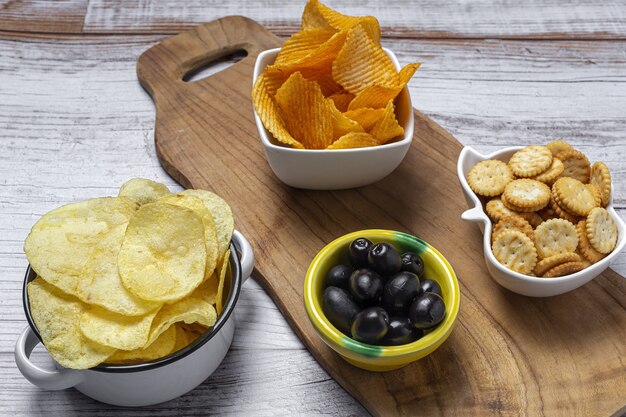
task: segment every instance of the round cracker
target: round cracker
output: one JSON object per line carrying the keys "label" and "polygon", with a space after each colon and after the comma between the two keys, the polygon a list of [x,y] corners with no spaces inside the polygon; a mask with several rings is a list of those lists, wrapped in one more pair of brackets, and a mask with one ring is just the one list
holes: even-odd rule
{"label": "round cracker", "polygon": [[545,146],[552,152],[553,156],[555,156],[559,153],[563,151],[569,150],[573,150],[574,149],[568,142],[561,140],[557,140],[555,141],[550,142]]}
{"label": "round cracker", "polygon": [[507,216],[520,214],[506,207],[499,196],[488,201],[485,208],[488,216],[495,222]]}
{"label": "round cracker", "polygon": [[535,228],[545,220],[536,212],[522,212],[524,213],[519,213],[519,216],[523,218],[530,223],[530,225],[534,228]]}
{"label": "round cracker", "polygon": [[470,170],[467,176],[467,180],[470,187],[476,194],[489,197],[496,196],[502,194],[506,185],[513,180],[513,173],[507,164],[498,160],[486,160],[478,163]]}
{"label": "round cracker", "polygon": [[516,207],[529,208],[534,208],[541,206],[539,209],[543,208],[549,203],[550,195],[550,188],[545,184],[539,181],[531,179],[517,179],[506,185],[503,195],[505,201]]}
{"label": "round cracker", "polygon": [[556,214],[558,218],[564,219],[574,224],[578,222],[580,219],[579,217],[566,211],[559,205],[557,200],[553,192],[550,201],[550,206]]}
{"label": "round cracker", "polygon": [[586,264],[581,261],[574,261],[572,262],[567,262],[554,267],[549,270],[543,274],[543,277],[546,278],[560,277],[572,274],[580,271],[585,269]]}
{"label": "round cracker", "polygon": [[610,172],[606,164],[602,162],[596,162],[591,166],[590,177],[590,184],[592,184],[596,187],[599,192],[601,198],[601,202],[602,206],[606,207],[610,201],[611,189],[611,177]]}
{"label": "round cracker", "polygon": [[596,251],[591,245],[587,237],[586,224],[586,220],[581,220],[576,225],[579,238],[579,244],[578,249],[581,255],[588,261],[592,263],[596,263],[603,259],[606,255]]}
{"label": "round cracker", "polygon": [[497,235],[505,231],[512,230],[516,230],[522,232],[532,240],[534,239],[534,232],[533,228],[530,223],[519,215],[513,215],[509,216],[506,216],[499,220],[493,229],[492,236],[492,242],[497,236]]}
{"label": "round cracker", "polygon": [[564,165],[564,170],[559,177],[569,177],[574,178],[584,183],[588,183],[590,174],[590,164],[588,158],[581,152],[573,149],[564,151],[558,153],[555,157],[562,161]]}
{"label": "round cracker", "polygon": [[551,269],[557,266],[567,262],[581,261],[582,260],[581,256],[576,253],[572,252],[567,252],[561,253],[543,259],[538,262],[533,272],[538,276],[542,276],[546,272]]}
{"label": "round cracker", "polygon": [[599,196],[595,190],[578,180],[574,178],[566,177],[561,177],[553,185],[554,198],[561,207],[574,215],[585,216],[595,207],[599,207]]}
{"label": "round cracker", "polygon": [[492,243],[492,250],[495,257],[501,264],[510,269],[523,274],[527,274],[532,272],[537,262],[537,252],[531,239],[523,233],[515,230],[511,230],[500,233]]}
{"label": "round cracker", "polygon": [[552,152],[546,146],[532,145],[524,148],[514,153],[509,161],[509,165],[516,176],[525,178],[535,176],[547,170],[551,166],[553,158]]}
{"label": "round cracker", "polygon": [[606,209],[602,208],[594,208],[587,217],[586,222],[586,227],[587,237],[592,247],[597,251],[604,254],[608,254],[615,248],[617,241],[617,228],[614,221]]}
{"label": "round cracker", "polygon": [[531,178],[546,184],[550,185],[561,175],[564,170],[564,165],[561,160],[557,158],[553,158],[552,164],[547,170],[536,176]]}
{"label": "round cracker", "polygon": [[514,204],[508,200],[506,195],[502,193],[501,199],[504,205],[511,210],[517,212],[522,212],[527,213],[537,211],[543,208],[544,207],[543,203],[538,205],[526,207],[518,206]]}
{"label": "round cracker", "polygon": [[561,253],[574,252],[578,245],[578,236],[575,225],[565,219],[551,219],[540,224],[535,230],[535,238],[534,242],[538,253],[541,258],[546,258]]}

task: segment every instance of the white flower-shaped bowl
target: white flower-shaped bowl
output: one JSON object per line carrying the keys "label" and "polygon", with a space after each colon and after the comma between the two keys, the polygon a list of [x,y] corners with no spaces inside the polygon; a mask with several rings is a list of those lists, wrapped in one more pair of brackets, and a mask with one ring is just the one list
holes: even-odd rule
{"label": "white flower-shaped bowl", "polygon": [[626,226],[623,220],[618,216],[613,207],[612,195],[606,209],[617,225],[618,237],[616,246],[612,252],[602,260],[579,272],[562,277],[552,278],[533,277],[512,271],[501,264],[495,259],[491,249],[491,243],[492,223],[484,210],[480,199],[470,188],[467,181],[467,175],[472,167],[478,162],[490,159],[495,159],[507,162],[514,153],[523,147],[509,147],[488,155],[483,155],[470,147],[465,147],[460,154],[457,165],[457,173],[469,207],[461,216],[463,220],[476,222],[483,233],[483,244],[484,256],[487,268],[494,280],[504,287],[518,294],[535,297],[547,297],[562,294],[575,289],[587,283],[602,273],[614,260],[626,244]]}

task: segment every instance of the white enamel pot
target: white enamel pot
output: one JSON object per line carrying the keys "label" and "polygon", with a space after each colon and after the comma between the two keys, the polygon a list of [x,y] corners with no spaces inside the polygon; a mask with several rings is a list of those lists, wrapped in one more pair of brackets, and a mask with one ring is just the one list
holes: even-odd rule
{"label": "white enamel pot", "polygon": [[226,278],[225,287],[226,299],[223,310],[214,326],[186,348],[166,357],[154,361],[133,365],[102,365],[86,370],[76,370],[64,368],[55,362],[56,370],[46,370],[31,362],[29,358],[35,346],[41,342],[39,334],[31,316],[26,286],[37,275],[29,267],[25,278],[23,296],[24,308],[29,325],[18,338],[15,349],[15,358],[17,366],[25,378],[38,387],[49,390],[60,390],[73,387],[82,393],[101,402],[122,406],[146,406],[164,402],[180,396],[190,391],[200,384],[214,372],[223,360],[232,342],[235,326],[234,310],[243,284],[253,271],[254,257],[251,246],[241,233],[235,231],[232,238],[230,264],[231,276]]}

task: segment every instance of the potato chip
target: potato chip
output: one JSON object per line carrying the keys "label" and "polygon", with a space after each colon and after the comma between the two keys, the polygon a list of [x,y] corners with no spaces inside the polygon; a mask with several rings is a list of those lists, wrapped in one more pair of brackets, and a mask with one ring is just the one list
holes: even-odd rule
{"label": "potato chip", "polygon": [[213,306],[202,299],[190,296],[173,304],[166,304],[159,312],[152,322],[152,326],[146,346],[152,343],[166,330],[175,323],[183,322],[189,324],[197,322],[207,327],[213,326],[217,319],[217,313]]}
{"label": "potato chip", "polygon": [[363,127],[365,131],[371,130],[374,126],[383,116],[386,109],[382,108],[373,109],[375,108],[358,108],[358,109],[346,111],[345,116],[351,119],[356,121]]}
{"label": "potato chip", "polygon": [[187,208],[156,202],[142,206],[130,220],[123,243],[118,256],[118,268],[124,286],[135,295],[146,300],[168,302],[173,302],[190,294],[202,281],[204,277],[206,258],[206,247],[204,241],[204,226],[200,217],[193,211]]}
{"label": "potato chip", "polygon": [[332,143],[333,132],[332,111],[321,90],[317,83],[305,80],[300,72],[293,73],[276,93],[276,101],[283,115],[288,132],[308,149],[324,149]]}
{"label": "potato chip", "polygon": [[314,52],[335,35],[336,31],[332,29],[327,29],[313,28],[293,34],[282,46],[274,62],[273,66],[283,66],[300,62],[304,60],[308,56]]}
{"label": "potato chip", "polygon": [[395,138],[403,135],[404,131],[403,127],[399,125],[395,115],[395,108],[392,100],[390,100],[387,104],[383,112],[382,118],[374,125],[370,132],[370,134],[376,138],[379,144],[384,144]]}
{"label": "potato chip", "polygon": [[31,266],[35,272],[45,280],[68,294],[76,295],[78,283],[82,275],[84,267],[91,255],[96,244],[115,226],[127,223],[138,207],[136,203],[125,197],[107,197],[92,199],[77,203],[68,204],[47,213],[34,225],[24,243],[24,250]]}
{"label": "potato chip", "polygon": [[332,113],[333,139],[335,140],[351,132],[364,132],[363,127],[357,122],[347,117],[336,108],[332,99],[326,98]]}
{"label": "potato chip", "polygon": [[193,210],[202,220],[204,227],[206,252],[205,279],[211,276],[216,268],[218,256],[218,243],[216,227],[212,214],[204,203],[200,198],[187,194],[178,193],[166,196],[160,199],[159,202],[175,205]]}
{"label": "potato chip", "polygon": [[304,147],[300,142],[293,138],[287,130],[284,120],[280,113],[278,106],[270,93],[272,86],[278,89],[275,83],[276,78],[273,79],[264,73],[255,82],[252,93],[254,106],[257,114],[265,127],[273,136],[278,141],[297,149],[304,149]]}
{"label": "potato chip", "polygon": [[407,65],[400,70],[399,77],[400,83],[396,85],[376,85],[368,86],[355,96],[355,97],[350,103],[348,110],[353,110],[361,108],[372,108],[376,109],[385,107],[388,102],[396,97],[408,83],[411,78],[420,65],[419,63],[413,63]]}
{"label": "potato chip", "polygon": [[371,40],[361,26],[357,26],[349,31],[343,46],[333,63],[332,68],[333,78],[346,90],[356,95],[369,86],[374,85],[385,85],[396,86],[400,85],[400,79],[394,64],[384,51]]}
{"label": "potato chip", "polygon": [[341,137],[328,147],[325,149],[334,150],[342,149],[359,148],[366,147],[375,146],[379,144],[378,140],[371,135],[367,133],[359,132],[351,132]]}
{"label": "potato chip", "polygon": [[226,276],[230,262],[230,250],[228,250],[225,255],[222,263],[219,270],[219,280],[217,292],[216,296],[216,300],[215,307],[216,305],[217,314],[221,313],[223,306],[223,293],[225,282]]}
{"label": "potato chip", "polygon": [[117,226],[107,233],[102,240],[96,244],[90,257],[85,266],[84,271],[78,282],[76,293],[77,297],[86,303],[100,306],[110,311],[128,316],[135,316],[144,315],[160,307],[162,303],[143,300],[135,296],[124,287],[118,272],[117,257],[124,238],[127,225],[123,224]]}
{"label": "potato chip", "polygon": [[232,210],[226,201],[217,195],[209,191],[200,189],[188,189],[179,194],[187,195],[199,198],[212,215],[215,224],[218,243],[218,254],[217,263],[220,264],[223,258],[223,255],[229,247],[231,242],[232,236],[234,229],[234,220]]}
{"label": "potato chip", "polygon": [[218,276],[219,272],[217,269],[213,274],[195,289],[191,296],[192,297],[202,298],[203,299],[210,304],[216,304],[216,294],[217,296],[219,278]]}
{"label": "potato chip", "polygon": [[[173,353],[178,351],[186,347],[194,341],[197,335],[189,332],[177,322],[174,326],[170,326],[170,329],[175,329],[175,334],[176,334],[174,346],[170,352]],[[160,336],[157,341],[162,337]]]}
{"label": "potato chip", "polygon": [[101,345],[108,346],[116,349],[131,350],[142,348],[147,345],[147,341],[149,336],[152,323],[155,317],[160,310],[158,309],[143,316],[126,316],[108,311],[108,310],[98,307],[90,307],[80,316],[80,331],[90,340]]}
{"label": "potato chip", "polygon": [[135,201],[141,205],[156,201],[163,196],[170,194],[170,190],[165,185],[148,179],[140,178],[134,178],[124,183],[121,187],[118,196],[122,196],[127,197]]}
{"label": "potato chip", "polygon": [[112,356],[108,358],[106,362],[112,364],[124,364],[141,363],[158,359],[166,356],[175,351],[175,346],[177,342],[178,333],[176,328],[173,325],[164,332],[151,344],[145,348],[141,348],[128,351],[124,350],[117,350]]}
{"label": "potato chip", "polygon": [[357,25],[361,26],[376,45],[380,43],[380,27],[376,18],[372,16],[363,16],[361,17],[347,16],[333,10],[322,4],[317,0],[310,0],[306,5],[302,17],[302,30],[317,28],[327,29],[332,28],[336,30],[347,30],[352,28]]}
{"label": "potato chip", "polygon": [[340,91],[340,92],[330,95],[328,98],[332,99],[337,109],[342,112],[346,112],[350,103],[355,97],[352,93],[349,93],[344,91]]}
{"label": "potato chip", "polygon": [[79,329],[79,318],[86,310],[87,306],[78,300],[62,292],[39,277],[38,277],[27,285],[30,307],[30,311],[43,342],[52,358],[64,367],[76,369],[86,369],[100,364],[114,353],[115,349],[94,343],[85,337]]}

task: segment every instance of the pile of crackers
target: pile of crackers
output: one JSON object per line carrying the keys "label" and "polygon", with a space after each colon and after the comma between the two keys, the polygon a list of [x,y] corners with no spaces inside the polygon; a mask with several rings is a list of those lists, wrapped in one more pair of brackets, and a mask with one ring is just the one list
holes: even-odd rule
{"label": "pile of crackers", "polygon": [[564,141],[552,141],[545,146],[535,145],[528,146],[514,153],[508,163],[498,160],[482,160],[469,171],[467,178],[468,184],[475,193],[483,197],[487,214],[494,223],[492,235],[492,251],[497,260],[509,269],[527,275],[547,278],[565,276],[580,271],[607,256],[615,248],[617,241],[617,226],[605,208],[609,203],[611,195],[611,176],[608,168],[602,161],[591,164],[586,156]]}

